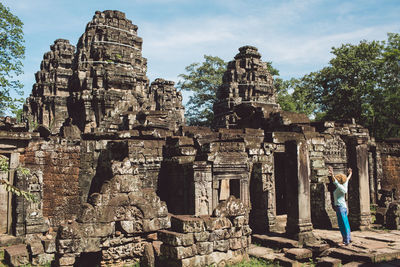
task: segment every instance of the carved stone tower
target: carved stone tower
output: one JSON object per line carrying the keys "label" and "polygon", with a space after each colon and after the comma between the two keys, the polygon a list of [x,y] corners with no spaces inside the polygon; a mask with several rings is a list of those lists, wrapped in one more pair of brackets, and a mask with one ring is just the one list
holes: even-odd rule
{"label": "carved stone tower", "polygon": [[235,56],[234,60],[228,63],[227,70],[223,77],[223,84],[218,88],[217,95],[217,101],[214,107],[214,126],[218,128],[237,128],[238,121],[243,117],[247,117],[253,113],[258,109],[268,113],[274,110],[278,110],[280,105],[276,104],[275,95],[275,90],[273,84],[273,79],[267,68],[267,63],[261,61],[261,56],[258,52],[257,48],[250,46],[239,47],[239,53]]}

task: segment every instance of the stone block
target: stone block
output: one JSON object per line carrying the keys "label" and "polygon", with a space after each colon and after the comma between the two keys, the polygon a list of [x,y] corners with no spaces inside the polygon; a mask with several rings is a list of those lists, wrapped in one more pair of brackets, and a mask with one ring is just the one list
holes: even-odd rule
{"label": "stone block", "polygon": [[153,232],[162,229],[167,229],[171,227],[171,221],[169,217],[162,217],[164,218],[145,219],[143,219],[143,231],[146,232]]}
{"label": "stone block", "polygon": [[21,237],[17,237],[9,235],[1,235],[0,238],[0,247],[4,247],[8,246],[21,244],[23,241]]}
{"label": "stone block", "polygon": [[296,260],[305,260],[312,257],[312,251],[308,249],[304,248],[291,248],[286,251],[285,256],[291,259]]}
{"label": "stone block", "polygon": [[245,225],[242,229],[243,233],[243,235],[247,236],[251,234],[252,232],[252,230],[249,225]]}
{"label": "stone block", "polygon": [[211,217],[207,216],[202,218],[204,221],[206,228],[206,230],[211,231],[230,228],[232,227],[232,223],[228,218],[224,217]]}
{"label": "stone block", "polygon": [[44,249],[41,241],[39,240],[35,240],[37,241],[33,241],[29,242],[28,247],[28,249],[30,253],[32,256],[36,256],[36,255],[44,253]]}
{"label": "stone block", "polygon": [[196,256],[188,258],[183,259],[179,261],[177,261],[175,266],[184,267],[204,266],[208,266],[208,264],[206,262],[206,257],[201,255],[196,255]]}
{"label": "stone block", "polygon": [[[229,239],[229,248],[233,250],[241,249],[242,247],[242,239],[240,238],[233,238]],[[246,241],[246,248],[247,246],[247,239]]]}
{"label": "stone block", "polygon": [[151,243],[146,243],[144,247],[144,249],[143,256],[141,260],[141,264],[139,265],[149,267],[154,267],[155,265],[155,258],[154,251],[153,247]]}
{"label": "stone block", "polygon": [[213,242],[197,242],[196,245],[197,253],[201,255],[209,254],[213,252],[214,247],[213,246]]}
{"label": "stone block", "polygon": [[287,238],[276,236],[269,236],[265,235],[253,234],[252,237],[255,243],[259,244],[266,247],[273,248],[292,248],[299,247],[301,246],[298,241]]}
{"label": "stone block", "polygon": [[248,213],[248,208],[244,205],[240,199],[237,199],[232,195],[225,201],[220,202],[213,212],[213,216],[218,217],[229,217],[234,216],[247,215]]}
{"label": "stone block", "polygon": [[195,245],[190,246],[186,247],[181,246],[177,247],[171,246],[166,244],[162,244],[160,248],[161,252],[161,256],[162,255],[170,259],[182,259],[194,256],[196,253],[197,255],[197,249]]}
{"label": "stone block", "polygon": [[61,256],[58,260],[58,264],[61,266],[65,266],[72,265],[74,264],[76,259],[75,256],[65,255],[63,256]]}
{"label": "stone block", "polygon": [[51,236],[52,235],[47,235],[42,241],[45,253],[49,253],[50,254],[55,252],[56,250],[56,242],[55,237]]}
{"label": "stone block", "polygon": [[53,254],[44,253],[37,255],[34,257],[32,257],[32,263],[33,265],[37,265],[41,266],[48,265],[55,259],[55,255]]}
{"label": "stone block", "polygon": [[316,266],[319,267],[338,267],[342,265],[340,259],[334,258],[327,256],[319,259]]}
{"label": "stone block", "polygon": [[206,231],[202,232],[193,233],[195,242],[201,242],[208,241],[210,236],[210,233]]}
{"label": "stone block", "polygon": [[229,240],[217,240],[213,242],[213,246],[215,251],[219,251],[224,252],[228,251],[230,247],[230,243]]}
{"label": "stone block", "polygon": [[203,232],[205,229],[204,222],[202,219],[188,215],[173,215],[175,216],[171,216],[171,226],[173,230],[178,232],[185,233]]}
{"label": "stone block", "polygon": [[99,238],[84,238],[80,240],[80,249],[83,250],[81,251],[86,253],[89,252],[96,252],[101,251],[101,239]]}
{"label": "stone block", "polygon": [[161,230],[159,231],[158,232],[158,236],[159,240],[169,245],[174,246],[189,246],[193,244],[194,244],[194,238],[193,233],[188,233],[186,234],[174,232],[166,230]]}
{"label": "stone block", "polygon": [[19,266],[30,263],[29,262],[29,256],[26,245],[24,244],[18,244],[20,245],[16,245],[10,246],[4,249],[4,256],[5,262],[12,266]]}
{"label": "stone block", "polygon": [[238,216],[233,218],[233,226],[237,227],[241,227],[248,224],[248,216]]}
{"label": "stone block", "polygon": [[233,227],[228,230],[231,238],[238,238],[243,236],[243,231],[241,227]]}
{"label": "stone block", "polygon": [[283,256],[279,256],[275,258],[275,261],[279,263],[279,266],[288,267],[300,267],[303,265],[300,262],[287,258]]}
{"label": "stone block", "polygon": [[80,224],[81,232],[81,236],[84,237],[102,237],[109,236],[113,234],[115,230],[115,224],[116,223],[113,222],[109,223],[84,223]]}
{"label": "stone block", "polygon": [[210,233],[209,241],[214,241],[226,239],[230,238],[230,235],[228,230],[226,229],[219,229],[221,230],[216,230]]}

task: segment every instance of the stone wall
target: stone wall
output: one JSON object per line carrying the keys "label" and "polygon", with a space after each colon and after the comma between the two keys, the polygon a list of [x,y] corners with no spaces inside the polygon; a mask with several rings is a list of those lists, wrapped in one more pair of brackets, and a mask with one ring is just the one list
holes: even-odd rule
{"label": "stone wall", "polygon": [[377,152],[379,152],[382,164],[381,167],[382,169],[381,176],[376,178],[379,180],[380,189],[387,191],[393,191],[395,188],[394,195],[395,198],[400,199],[400,139],[393,139],[391,140],[385,140],[384,142],[378,143],[377,148]]}
{"label": "stone wall", "polygon": [[136,148],[131,143],[122,141],[111,141],[107,143],[108,153],[98,165],[97,170],[101,170],[103,177],[98,176],[97,184],[90,193],[88,202],[82,205],[81,211],[76,220],[62,225],[59,231],[57,260],[60,266],[73,265],[76,261],[78,265],[90,259],[92,254],[97,252],[96,257],[102,265],[125,263],[134,263],[143,258],[146,246],[151,245],[154,238],[148,235],[160,229],[170,228],[170,221],[166,204],[160,201],[153,188],[146,188],[147,185],[140,170],[140,162],[130,161],[129,154],[136,152],[129,149]]}
{"label": "stone wall", "polygon": [[[248,257],[247,252],[251,242],[251,230],[248,224],[248,216],[246,208],[241,204],[233,208],[237,210],[232,211],[232,207],[237,200],[232,197],[221,204],[219,208],[223,209],[225,213],[218,214],[219,209],[216,210],[218,217],[208,216],[203,216],[197,217],[185,215],[176,215],[171,217],[171,230],[162,230],[158,231],[158,237],[163,243],[161,246],[161,266],[204,266],[215,265],[222,266],[239,262]],[[221,207],[225,205],[231,206],[227,212],[226,208]]]}

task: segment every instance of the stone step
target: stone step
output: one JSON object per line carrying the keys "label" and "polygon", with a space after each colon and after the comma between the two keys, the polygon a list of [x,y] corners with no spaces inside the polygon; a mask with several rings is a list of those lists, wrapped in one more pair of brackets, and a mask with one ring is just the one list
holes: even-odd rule
{"label": "stone step", "polygon": [[29,263],[29,256],[27,248],[28,247],[24,244],[20,244],[16,245],[13,245],[8,247],[4,249],[4,256],[5,262],[11,266],[19,266],[24,265]]}
{"label": "stone step", "polygon": [[328,256],[340,259],[345,263],[354,261],[358,262],[369,263],[378,263],[392,261],[400,259],[400,249],[387,248],[379,249],[373,252],[365,251],[356,251],[351,249],[341,248],[333,248],[329,250]]}
{"label": "stone step", "polygon": [[282,253],[278,253],[273,250],[274,249],[258,246],[252,244],[249,248],[248,254],[252,257],[259,258],[266,260],[268,262],[274,262],[278,264],[280,265],[278,266],[293,267],[299,267],[303,265],[299,262],[295,260],[291,259],[287,257]]}
{"label": "stone step", "polygon": [[285,251],[285,256],[290,259],[298,261],[308,261],[313,255],[312,251],[310,249],[302,248],[292,248]]}
{"label": "stone step", "polygon": [[9,247],[7,246],[22,244],[23,242],[22,238],[13,236],[11,235],[5,234],[1,234],[0,237],[0,247]]}
{"label": "stone step", "polygon": [[318,267],[337,267],[342,266],[341,261],[340,259],[334,258],[327,256],[319,259],[316,265]]}
{"label": "stone step", "polygon": [[298,241],[283,237],[277,236],[272,236],[256,234],[252,234],[252,242],[260,245],[266,247],[274,249],[291,248],[301,247],[301,246]]}
{"label": "stone step", "polygon": [[259,258],[263,259],[267,261],[274,261],[276,256],[274,251],[273,249],[255,245],[254,244],[250,244],[248,252],[249,256],[256,257],[254,258]]}

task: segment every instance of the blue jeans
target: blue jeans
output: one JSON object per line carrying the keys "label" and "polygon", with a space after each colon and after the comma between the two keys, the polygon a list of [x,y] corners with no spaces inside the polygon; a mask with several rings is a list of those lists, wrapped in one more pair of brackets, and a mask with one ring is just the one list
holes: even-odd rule
{"label": "blue jeans", "polygon": [[343,238],[343,243],[348,244],[351,242],[350,229],[350,227],[347,214],[347,208],[345,207],[340,206],[336,206],[336,211],[338,222],[339,227],[341,234]]}

